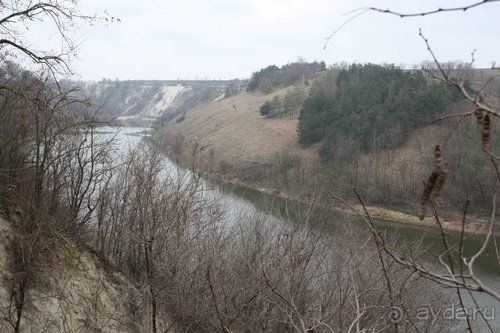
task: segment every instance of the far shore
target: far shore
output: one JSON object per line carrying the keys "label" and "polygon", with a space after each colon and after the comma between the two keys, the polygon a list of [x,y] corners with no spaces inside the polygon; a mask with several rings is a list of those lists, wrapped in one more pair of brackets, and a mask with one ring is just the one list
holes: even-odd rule
{"label": "far shore", "polygon": [[[426,216],[423,221],[419,220],[417,216],[391,209],[381,207],[365,206],[371,218],[399,224],[412,225],[437,230],[439,229],[436,219],[428,208]],[[266,187],[259,187],[237,180],[225,180],[223,182],[242,187],[246,187],[259,192],[263,194],[297,202],[306,205],[310,204],[296,195],[292,195],[278,190]],[[471,235],[484,235],[488,233],[489,222],[488,220],[467,216],[464,227],[464,233]],[[362,205],[358,203],[352,204],[352,208],[344,204],[333,207],[322,204],[315,204],[324,209],[325,209],[352,215],[362,215],[366,216]],[[456,216],[444,219],[440,217],[441,224],[444,230],[460,233],[462,229],[462,217]],[[500,236],[500,228],[495,225],[494,231],[495,236]],[[218,182],[222,179],[216,179]]]}

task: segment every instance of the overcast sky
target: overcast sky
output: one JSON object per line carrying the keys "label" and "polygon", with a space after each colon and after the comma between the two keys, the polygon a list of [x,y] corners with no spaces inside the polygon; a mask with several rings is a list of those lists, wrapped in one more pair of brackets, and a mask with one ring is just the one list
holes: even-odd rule
{"label": "overcast sky", "polygon": [[77,59],[73,59],[72,66],[82,79],[98,80],[102,78],[135,79],[220,78],[228,79],[249,77],[252,72],[270,64],[282,65],[302,57],[309,61],[323,60],[328,64],[339,62],[364,62],[417,64],[430,57],[417,33],[420,26],[431,42],[438,57],[443,60],[470,59],[470,52],[477,48],[476,67],[490,67],[493,60],[500,64],[500,2],[484,5],[465,12],[446,13],[424,17],[405,19],[373,12],[361,15],[338,32],[324,50],[324,39],[350,17],[347,13],[360,7],[373,6],[407,12],[412,12],[472,3],[476,1],[449,1],[423,0],[417,1],[315,0],[80,0],[86,12],[101,12],[105,9],[112,15],[120,18],[121,23],[85,27],[78,34],[83,41]]}

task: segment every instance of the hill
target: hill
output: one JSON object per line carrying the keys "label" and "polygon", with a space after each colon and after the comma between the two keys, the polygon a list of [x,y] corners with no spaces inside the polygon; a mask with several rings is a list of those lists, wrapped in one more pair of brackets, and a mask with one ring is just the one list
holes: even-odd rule
{"label": "hill", "polygon": [[251,172],[256,172],[255,166],[271,166],[280,154],[294,154],[307,161],[312,161],[316,159],[314,149],[302,149],[299,143],[297,131],[298,117],[267,119],[260,114],[259,109],[266,101],[276,96],[282,97],[286,94],[287,88],[281,88],[270,94],[244,92],[228,98],[203,104],[188,111],[184,117],[175,119],[164,126],[157,134],[157,138],[167,144],[184,141],[185,149],[196,144],[202,147],[214,157],[216,171],[233,172],[245,179],[250,178],[255,179]]}
{"label": "hill", "polygon": [[[206,161],[211,172],[271,191],[280,191],[288,196],[308,200],[323,192],[323,204],[332,204],[331,193],[355,199],[352,189],[356,188],[368,204],[415,214],[422,189],[422,183],[433,169],[433,153],[435,145],[446,141],[446,156],[453,171],[450,175],[443,193],[446,208],[443,212],[444,219],[453,219],[455,212],[459,212],[467,197],[471,202],[470,209],[481,215],[493,193],[489,184],[489,177],[484,167],[489,161],[477,151],[471,136],[479,137],[473,118],[465,121],[453,137],[448,139],[449,132],[457,126],[455,119],[433,122],[438,114],[464,113],[470,109],[466,102],[457,102],[456,97],[447,99],[445,104],[441,103],[442,96],[436,95],[431,84],[427,86],[420,75],[417,81],[422,92],[419,98],[427,104],[437,102],[433,110],[423,105],[415,105],[411,98],[416,88],[409,86],[407,95],[403,95],[393,88],[401,89],[403,83],[392,87],[385,83],[394,94],[397,108],[391,111],[391,100],[382,100],[386,104],[376,108],[371,108],[383,93],[380,84],[370,85],[364,84],[358,85],[354,79],[349,82],[352,91],[360,86],[372,101],[358,104],[350,114],[351,119],[363,119],[366,131],[359,132],[366,136],[370,131],[369,126],[383,124],[376,130],[385,137],[387,144],[363,149],[359,142],[348,137],[355,133],[344,126],[341,131],[337,125],[330,126],[325,133],[333,137],[338,134],[333,144],[328,145],[328,159],[324,159],[325,147],[322,141],[303,146],[297,133],[299,116],[269,118],[261,115],[260,108],[266,101],[273,100],[277,95],[281,100],[289,88],[275,87],[271,94],[242,92],[232,97],[205,103],[188,111],[185,115],[168,122],[156,135],[157,140],[168,146],[185,161],[193,155],[194,149]],[[372,121],[370,117],[378,111],[406,113],[416,112],[423,108],[425,112],[436,110],[415,122],[395,128],[395,121]],[[484,77],[494,77],[495,73],[490,70],[482,69],[472,71],[472,87],[477,88]],[[319,77],[312,85],[313,89],[318,80],[323,80],[323,87],[331,87],[340,71],[336,70],[326,80]],[[395,77],[401,80],[413,80],[414,74],[397,71]],[[341,92],[333,91],[345,103],[356,100],[356,91],[348,99]],[[340,119],[335,116],[330,119],[315,119],[316,123],[310,126],[329,126],[326,121]],[[377,94],[368,95],[368,90],[376,88]],[[334,110],[342,115],[345,105]],[[313,113],[314,101],[309,106],[309,111]],[[396,138],[390,131],[399,131]]]}
{"label": "hill", "polygon": [[91,81],[70,83],[70,85],[79,87],[78,93],[89,99],[99,112],[99,118],[103,120],[114,120],[125,125],[144,125],[149,126],[162,118],[170,118],[182,112],[183,105],[189,101],[190,108],[198,103],[212,100],[224,93],[226,88],[231,82],[218,80],[208,81],[172,80],[158,81],[121,81],[103,80],[98,82]]}
{"label": "hill", "polygon": [[[289,88],[282,88],[270,94],[252,93],[244,92],[223,100],[206,103],[190,110],[182,117],[168,123],[156,133],[156,140],[171,148],[182,159],[187,160],[195,147],[199,150],[198,154],[211,159],[210,163],[211,171],[235,179],[260,186],[287,192],[291,196],[295,195],[302,196],[313,191],[318,178],[330,178],[339,168],[325,167],[321,162],[318,152],[320,144],[303,147],[299,142],[298,126],[299,122],[298,116],[277,118],[268,118],[261,115],[259,109],[265,102],[277,96],[282,98]],[[411,187],[416,194],[420,189],[421,180],[425,175],[428,156],[439,137],[439,126],[430,126],[410,133],[407,141],[400,147],[381,151],[354,153],[346,145],[336,161],[349,170],[343,170],[344,176],[335,174],[335,181],[331,184],[323,179],[323,185],[329,184],[338,189],[347,187],[355,177],[360,186],[365,178],[378,183],[382,177],[387,184],[389,178],[406,190]],[[400,198],[401,189],[393,194]],[[402,176],[406,180],[401,182]]]}

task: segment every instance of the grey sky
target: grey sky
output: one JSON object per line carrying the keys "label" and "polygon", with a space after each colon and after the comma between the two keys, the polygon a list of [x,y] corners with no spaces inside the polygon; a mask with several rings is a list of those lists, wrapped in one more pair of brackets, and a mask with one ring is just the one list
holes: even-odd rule
{"label": "grey sky", "polygon": [[344,15],[350,11],[365,6],[374,6],[408,12],[468,4],[475,1],[400,1],[291,0],[106,0],[81,0],[85,11],[92,12],[101,12],[106,9],[109,13],[120,18],[122,22],[105,26],[85,27],[80,35],[84,40],[77,59],[72,60],[73,67],[83,79],[117,78],[122,79],[241,78],[250,76],[253,71],[270,64],[281,65],[295,60],[300,56],[308,60],[323,60],[328,64],[344,61],[416,64],[429,58],[422,40],[417,35],[420,26],[433,45],[437,55],[441,60],[468,59],[472,50],[477,49],[476,67],[489,67],[494,59],[500,65],[500,2],[481,6],[466,12],[445,13],[428,17],[403,19],[378,13],[367,13],[354,20],[339,32],[323,51],[324,39],[349,17]]}

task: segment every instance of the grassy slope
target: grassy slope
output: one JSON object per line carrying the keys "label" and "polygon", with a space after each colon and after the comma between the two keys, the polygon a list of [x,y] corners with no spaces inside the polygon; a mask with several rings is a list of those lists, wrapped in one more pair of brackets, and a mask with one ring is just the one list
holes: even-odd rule
{"label": "grassy slope", "polygon": [[286,88],[267,95],[259,94],[243,93],[215,102],[204,104],[189,111],[184,120],[178,123],[172,121],[163,129],[170,132],[180,132],[189,142],[197,142],[214,151],[216,160],[220,161],[225,160],[237,168],[256,162],[257,163],[266,163],[276,154],[285,150],[298,153],[310,159],[316,158],[313,150],[303,150],[298,143],[297,127],[298,119],[281,118],[277,119],[266,119],[260,115],[259,109],[262,104],[276,95],[283,96],[286,92]]}

